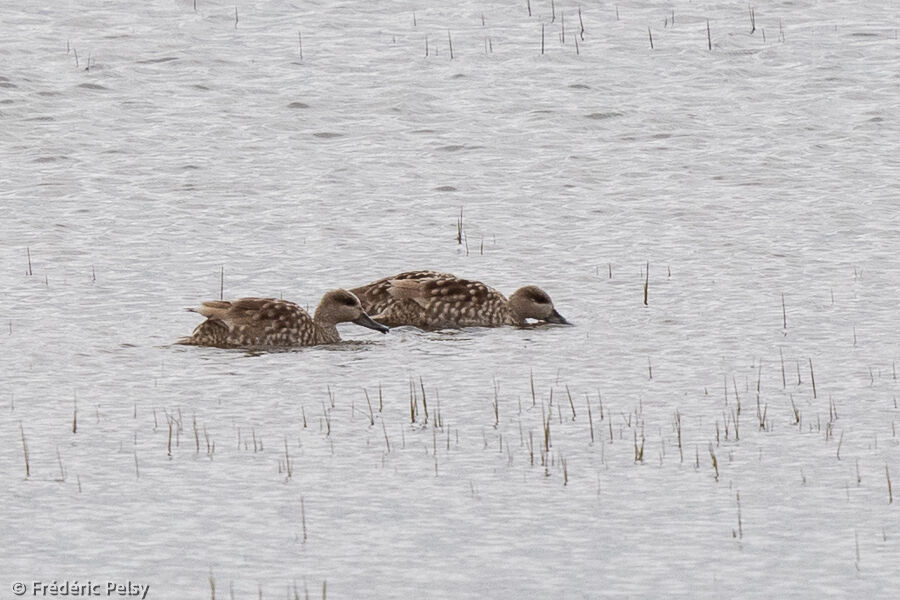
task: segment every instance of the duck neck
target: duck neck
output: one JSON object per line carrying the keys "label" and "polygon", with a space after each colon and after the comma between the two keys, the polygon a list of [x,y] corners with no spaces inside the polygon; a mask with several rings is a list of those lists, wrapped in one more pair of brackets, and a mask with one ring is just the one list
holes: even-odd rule
{"label": "duck neck", "polygon": [[318,313],[314,318],[314,322],[316,326],[318,343],[334,343],[340,341],[340,337],[335,323],[320,319]]}
{"label": "duck neck", "polygon": [[504,320],[505,324],[519,327],[526,324],[526,319],[522,317],[515,307],[515,300],[511,302],[507,302]]}

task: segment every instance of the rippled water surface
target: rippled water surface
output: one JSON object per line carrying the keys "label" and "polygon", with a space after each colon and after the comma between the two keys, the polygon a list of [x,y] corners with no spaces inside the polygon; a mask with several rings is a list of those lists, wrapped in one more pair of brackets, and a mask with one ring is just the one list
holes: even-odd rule
{"label": "rippled water surface", "polygon": [[[891,3],[821,2],[542,2],[456,2],[330,2],[171,0],[148,2],[6,2],[0,10],[0,500],[0,598],[16,584],[68,580],[149,584],[148,598],[566,598],[893,597],[900,583],[900,458],[897,399],[900,158],[898,16]],[[252,353],[172,345],[199,322],[183,308],[217,297],[283,296],[313,309],[324,291],[419,267],[444,270],[484,281],[507,294],[528,282],[542,286],[574,326],[426,333],[401,327],[387,335],[342,325],[343,344],[294,352]]]}

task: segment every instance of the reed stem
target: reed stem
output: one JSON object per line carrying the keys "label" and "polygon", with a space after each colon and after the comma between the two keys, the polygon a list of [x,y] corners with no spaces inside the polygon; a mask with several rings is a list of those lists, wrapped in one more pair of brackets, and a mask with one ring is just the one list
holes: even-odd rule
{"label": "reed stem", "polygon": [[886,476],[887,488],[889,496],[889,504],[892,504],[893,500],[892,493],[892,487],[891,482],[888,465],[885,463],[885,472]]}
{"label": "reed stem", "polygon": [[813,398],[816,399],[817,397],[815,380],[814,377],[813,366],[811,358],[808,358],[809,362],[811,381],[812,388],[813,394]]}
{"label": "reed stem", "polygon": [[22,423],[20,422],[20,432],[23,449],[24,458],[26,473],[26,478],[30,478],[30,467],[28,447],[27,444]]}
{"label": "reed stem", "polygon": [[[307,528],[305,516],[305,503],[304,498],[301,494],[300,502],[301,500],[301,514],[302,536],[302,541],[304,544],[307,540]],[[323,584],[323,598],[324,596],[324,582]]]}

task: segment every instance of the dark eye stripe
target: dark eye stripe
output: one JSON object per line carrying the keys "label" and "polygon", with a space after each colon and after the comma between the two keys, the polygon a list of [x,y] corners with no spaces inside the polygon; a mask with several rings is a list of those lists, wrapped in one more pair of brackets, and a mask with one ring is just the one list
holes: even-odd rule
{"label": "dark eye stripe", "polygon": [[358,301],[355,297],[350,295],[351,294],[343,293],[337,296],[336,300],[342,304],[349,306],[357,306]]}

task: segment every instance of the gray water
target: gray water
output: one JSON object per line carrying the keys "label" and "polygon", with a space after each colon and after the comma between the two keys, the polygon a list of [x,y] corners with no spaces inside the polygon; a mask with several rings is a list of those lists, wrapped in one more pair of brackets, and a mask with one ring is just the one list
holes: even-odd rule
{"label": "gray water", "polygon": [[[5,3],[0,9],[0,504],[0,598],[20,581],[31,598],[35,581],[149,584],[148,598],[424,598],[893,597],[900,583],[900,450],[896,433],[898,247],[900,49],[895,3],[797,1],[754,4],[756,32],[746,4],[714,2],[578,3],[520,2],[246,2],[214,1],[90,1]],[[199,322],[183,308],[223,296],[284,296],[312,309],[324,291],[419,267],[480,279],[507,294],[527,282],[542,286],[574,326],[423,333],[402,327],[385,336],[348,324],[338,346],[259,354],[172,345]]]}

